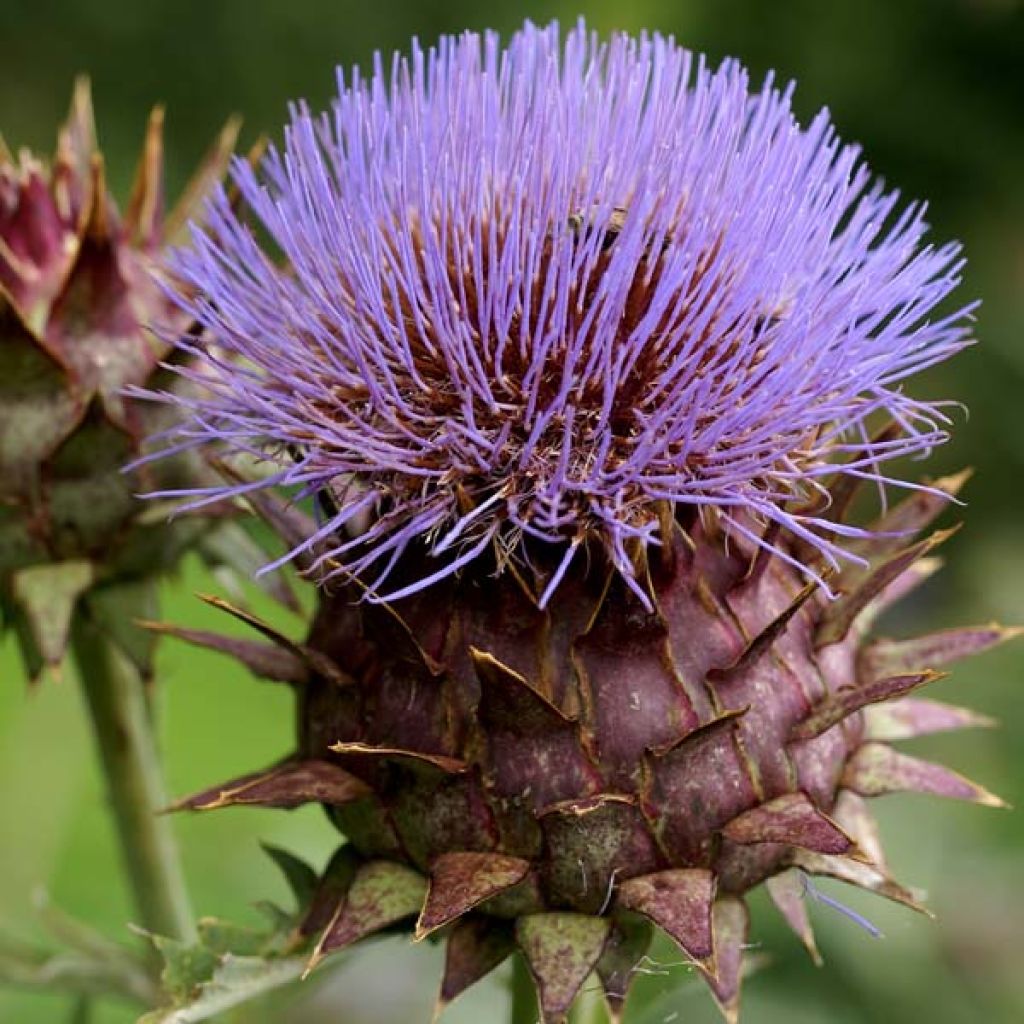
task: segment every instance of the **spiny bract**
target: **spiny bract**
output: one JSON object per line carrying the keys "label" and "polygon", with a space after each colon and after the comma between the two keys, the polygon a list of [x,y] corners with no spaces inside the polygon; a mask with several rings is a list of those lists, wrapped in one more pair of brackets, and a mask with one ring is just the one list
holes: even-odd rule
{"label": "spiny bract", "polygon": [[[665,930],[704,975],[728,1018],[736,1019],[748,918],[743,895],[761,882],[813,954],[799,872],[832,875],[915,907],[913,895],[890,878],[864,798],[906,788],[996,804],[996,798],[944,768],[896,752],[890,740],[983,723],[979,716],[914,695],[946,662],[1001,641],[1009,631],[985,626],[900,642],[867,638],[873,619],[935,568],[929,554],[947,533],[918,538],[956,493],[963,475],[922,485],[866,527],[847,522],[856,483],[885,481],[882,462],[942,440],[942,412],[902,393],[901,379],[965,345],[964,314],[926,318],[957,281],[956,247],[921,248],[921,210],[899,212],[821,115],[802,129],[772,84],[751,95],[743,69],[729,61],[716,71],[660,36],[597,41],[586,32],[524,27],[503,50],[494,36],[462,36],[343,84],[334,111],[316,120],[301,108],[260,177],[239,164],[236,184],[290,265],[282,270],[221,195],[175,267],[190,288],[181,303],[240,364],[209,357],[175,445],[227,444],[270,461],[271,473],[192,494],[198,503],[244,492],[322,591],[309,638],[298,644],[240,613],[277,642],[267,645],[168,627],[190,641],[223,650],[298,691],[300,747],[280,764],[181,801],[185,808],[323,803],[348,840],[328,867],[298,933],[318,958],[413,917],[417,936],[448,935],[442,1005],[518,949],[535,977],[544,1020],[562,1021],[585,979],[596,970],[616,1015],[655,925]],[[326,510],[316,524],[268,487],[296,483]]]}
{"label": "spiny bract", "polygon": [[162,109],[153,111],[129,204],[122,219],[105,185],[104,158],[97,152],[89,85],[84,79],[77,82],[68,121],[60,128],[56,155],[49,166],[23,150],[16,158],[0,141],[0,614],[16,630],[29,674],[34,678],[44,663],[57,667],[63,658],[73,614],[87,593],[92,615],[112,633],[144,672],[149,673],[152,639],[131,625],[134,617],[154,613],[153,581],[189,547],[198,545],[212,562],[250,570],[261,558],[239,527],[223,519],[227,506],[168,524],[165,510],[138,502],[137,492],[157,486],[199,486],[213,475],[198,456],[183,456],[133,474],[122,473],[125,462],[141,453],[143,438],[169,422],[169,411],[125,397],[122,390],[131,385],[182,387],[182,381],[159,366],[174,349],[151,333],[155,327],[184,332],[192,322],[166,298],[156,276],[167,241],[175,237],[222,175],[238,129],[229,122],[172,213],[163,215]]}

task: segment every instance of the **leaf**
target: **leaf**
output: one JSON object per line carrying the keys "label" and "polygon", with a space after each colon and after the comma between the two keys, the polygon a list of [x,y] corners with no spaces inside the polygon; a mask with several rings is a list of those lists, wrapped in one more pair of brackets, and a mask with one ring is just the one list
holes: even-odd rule
{"label": "leaf", "polygon": [[177,1005],[153,1011],[140,1018],[137,1024],[192,1024],[210,1019],[220,1013],[256,998],[299,978],[306,966],[306,957],[291,957],[272,959],[228,954],[221,958],[208,979],[199,984],[188,998],[179,1001]]}
{"label": "leaf", "polygon": [[216,955],[228,954],[258,956],[265,953],[269,938],[265,932],[210,917],[199,919],[197,926],[201,944],[208,950]]}
{"label": "leaf", "polygon": [[176,1004],[192,999],[201,986],[212,978],[218,963],[218,958],[213,952],[198,944],[188,944],[163,936],[152,936],[153,943],[163,958],[164,967],[160,977],[164,989]]}
{"label": "leaf", "polygon": [[290,890],[295,898],[298,909],[306,908],[310,904],[318,882],[317,873],[308,863],[286,850],[268,843],[262,843],[261,847],[283,874]]}

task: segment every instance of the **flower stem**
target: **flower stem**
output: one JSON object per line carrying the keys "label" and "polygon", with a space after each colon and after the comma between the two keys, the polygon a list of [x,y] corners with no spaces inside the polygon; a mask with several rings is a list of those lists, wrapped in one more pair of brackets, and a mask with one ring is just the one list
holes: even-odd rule
{"label": "flower stem", "polygon": [[510,1024],[538,1024],[540,1017],[533,979],[522,955],[517,954],[512,957],[513,965],[510,985],[511,991],[511,1007]]}
{"label": "flower stem", "polygon": [[151,932],[186,940],[195,939],[194,923],[179,857],[168,820],[157,813],[166,804],[161,773],[143,682],[135,668],[91,620],[76,614],[72,632],[72,648],[93,725],[124,860],[141,925]]}
{"label": "flower stem", "polygon": [[606,1024],[607,1016],[597,976],[592,974],[579,993],[569,1015],[569,1024]]}

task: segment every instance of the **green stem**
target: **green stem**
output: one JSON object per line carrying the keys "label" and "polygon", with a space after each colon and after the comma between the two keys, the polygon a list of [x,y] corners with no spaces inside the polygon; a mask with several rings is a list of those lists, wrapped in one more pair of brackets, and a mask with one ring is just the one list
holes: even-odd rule
{"label": "green stem", "polygon": [[540,1018],[534,982],[524,959],[519,953],[513,956],[513,971],[510,984],[511,994],[511,1007],[510,1024],[537,1024]]}
{"label": "green stem", "polygon": [[148,931],[185,940],[195,939],[195,929],[179,857],[168,820],[157,813],[166,805],[155,739],[142,680],[133,666],[95,624],[76,614],[72,634],[72,648],[92,720],[124,860],[132,888],[140,924]]}
{"label": "green stem", "polygon": [[608,1019],[601,991],[599,980],[596,975],[591,975],[579,993],[569,1015],[569,1024],[606,1024]]}

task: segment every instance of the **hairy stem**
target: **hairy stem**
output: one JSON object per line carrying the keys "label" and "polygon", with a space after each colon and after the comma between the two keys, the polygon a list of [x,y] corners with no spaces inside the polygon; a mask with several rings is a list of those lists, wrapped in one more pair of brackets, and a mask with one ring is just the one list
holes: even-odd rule
{"label": "hairy stem", "polygon": [[513,964],[510,986],[511,990],[511,1007],[510,1024],[538,1024],[540,1016],[535,990],[535,986],[524,958],[518,954],[512,958]]}
{"label": "hairy stem", "polygon": [[157,813],[166,803],[151,719],[142,681],[134,667],[94,624],[81,615],[76,615],[72,635],[72,648],[93,725],[124,860],[141,925],[149,931],[185,940],[195,939],[194,923],[179,857],[168,820]]}

